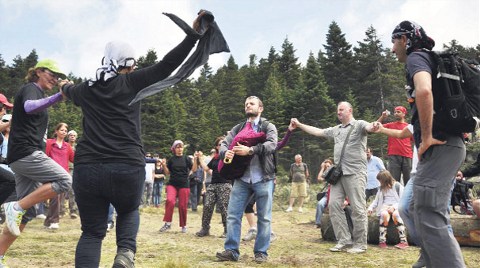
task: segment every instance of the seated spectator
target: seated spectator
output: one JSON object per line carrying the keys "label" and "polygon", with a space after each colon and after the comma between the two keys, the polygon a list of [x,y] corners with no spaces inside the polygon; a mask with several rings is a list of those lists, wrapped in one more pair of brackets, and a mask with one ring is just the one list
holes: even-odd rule
{"label": "seated spectator", "polygon": [[385,170],[378,173],[377,178],[380,183],[380,189],[377,193],[375,199],[368,208],[367,213],[370,215],[376,207],[377,216],[380,218],[379,230],[380,228],[379,247],[382,248],[387,248],[386,240],[387,228],[391,218],[397,227],[400,239],[400,243],[394,246],[397,248],[402,249],[408,248],[408,243],[406,239],[405,229],[403,221],[399,215],[398,206],[403,190],[403,186],[393,178],[389,171]]}

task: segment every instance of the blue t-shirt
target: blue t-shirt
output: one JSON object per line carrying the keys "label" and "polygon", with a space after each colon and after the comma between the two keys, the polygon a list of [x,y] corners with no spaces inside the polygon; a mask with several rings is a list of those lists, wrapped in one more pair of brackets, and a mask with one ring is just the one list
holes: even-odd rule
{"label": "blue t-shirt", "polygon": [[372,155],[370,159],[371,160],[367,160],[367,182],[366,189],[372,189],[380,187],[380,183],[377,179],[377,175],[380,171],[385,170],[385,167],[383,161],[379,158],[375,156]]}

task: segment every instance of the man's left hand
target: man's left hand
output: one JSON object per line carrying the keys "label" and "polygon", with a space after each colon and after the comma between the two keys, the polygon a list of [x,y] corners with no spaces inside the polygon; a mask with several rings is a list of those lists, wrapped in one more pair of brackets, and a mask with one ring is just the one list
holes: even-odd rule
{"label": "man's left hand", "polygon": [[446,141],[443,141],[432,138],[434,137],[424,139],[422,136],[422,141],[418,149],[418,156],[420,160],[421,158],[421,156],[432,146],[437,145],[441,145],[446,144]]}

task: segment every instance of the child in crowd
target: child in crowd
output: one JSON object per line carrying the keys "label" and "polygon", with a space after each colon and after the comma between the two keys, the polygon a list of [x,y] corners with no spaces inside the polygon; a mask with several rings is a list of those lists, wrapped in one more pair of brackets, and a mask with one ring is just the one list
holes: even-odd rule
{"label": "child in crowd", "polygon": [[379,239],[379,248],[387,248],[386,239],[387,229],[390,219],[392,219],[398,230],[400,241],[395,247],[400,249],[404,249],[408,247],[408,243],[406,239],[405,229],[403,221],[400,216],[398,210],[398,204],[403,191],[403,186],[393,178],[389,171],[385,170],[378,173],[377,175],[377,179],[380,183],[380,191],[377,192],[375,199],[369,207],[368,212],[369,216],[375,208],[380,220],[379,227],[380,234]]}

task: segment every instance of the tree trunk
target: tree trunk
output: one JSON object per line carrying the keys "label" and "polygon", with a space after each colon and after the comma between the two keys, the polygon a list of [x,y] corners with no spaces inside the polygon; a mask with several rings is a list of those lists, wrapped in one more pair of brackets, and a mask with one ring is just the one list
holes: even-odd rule
{"label": "tree trunk", "polygon": [[[480,247],[480,219],[474,216],[451,214],[451,224],[454,231],[454,235],[461,246],[467,246]],[[370,216],[368,219],[368,232],[367,241],[371,244],[378,244],[379,240],[379,221],[377,216]],[[336,241],[329,215],[328,213],[324,213],[321,220],[321,234],[323,239],[329,241]],[[395,225],[390,221],[387,231],[387,244],[394,245],[399,243],[399,236]],[[413,244],[408,237],[408,230],[406,230],[407,234],[407,239],[410,244]]]}

